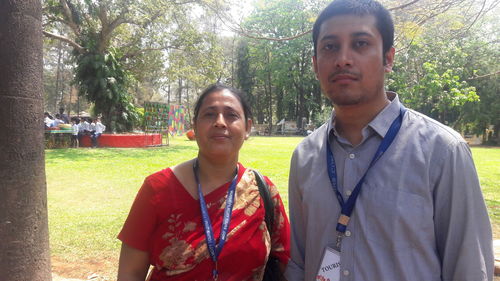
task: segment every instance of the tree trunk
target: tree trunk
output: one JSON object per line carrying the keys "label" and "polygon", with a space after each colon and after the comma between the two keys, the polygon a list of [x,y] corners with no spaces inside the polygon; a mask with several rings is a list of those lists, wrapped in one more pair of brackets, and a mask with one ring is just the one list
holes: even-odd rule
{"label": "tree trunk", "polygon": [[169,82],[167,90],[167,103],[170,108],[171,93],[171,87]]}
{"label": "tree trunk", "polygon": [[178,105],[181,105],[182,103],[182,78],[179,78],[178,81]]}
{"label": "tree trunk", "polygon": [[63,93],[62,95],[60,88],[61,72],[61,68],[62,48],[62,44],[60,40],[58,43],[58,59],[56,71],[56,76],[55,97],[55,105],[54,103],[55,108],[55,112],[59,112],[58,108],[62,106],[63,100]]}
{"label": "tree trunk", "polygon": [[267,60],[268,66],[269,68],[267,74],[267,81],[268,79],[267,86],[268,88],[266,92],[267,92],[268,96],[268,116],[269,130],[269,134],[267,135],[272,135],[273,123],[273,112],[272,107],[273,103],[272,94],[272,79],[270,66],[271,64],[270,57],[270,53],[268,53]]}
{"label": "tree trunk", "polygon": [[186,81],[186,102],[187,115],[185,119],[185,121],[188,120],[184,123],[188,126],[185,127],[186,132],[189,129],[191,129],[191,124],[192,122],[191,117],[191,113],[190,109],[191,107],[189,97],[189,81]]}
{"label": "tree trunk", "polygon": [[33,0],[10,0],[0,2],[0,121],[0,186],[0,279],[12,281],[46,281],[51,279],[47,215],[47,202],[44,160],[43,103],[43,93],[42,72],[43,68],[42,45],[41,1]]}
{"label": "tree trunk", "polygon": [[72,102],[72,88],[70,85],[69,92],[69,102],[67,108],[68,119],[69,118],[71,118]]}

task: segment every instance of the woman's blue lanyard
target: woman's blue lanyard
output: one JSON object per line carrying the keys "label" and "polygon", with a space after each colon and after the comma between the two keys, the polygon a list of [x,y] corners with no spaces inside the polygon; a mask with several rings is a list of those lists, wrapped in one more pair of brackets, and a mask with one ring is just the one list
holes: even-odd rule
{"label": "woman's blue lanyard", "polygon": [[217,245],[215,239],[211,221],[209,216],[207,207],[204,198],[198,176],[198,159],[196,159],[193,165],[193,170],[198,189],[198,193],[202,217],[203,224],[205,232],[207,246],[210,256],[215,264],[215,268],[212,273],[214,280],[217,280],[218,275],[217,266],[217,261],[220,254],[224,246],[227,236],[229,228],[231,217],[232,210],[234,203],[234,197],[238,174],[238,166],[236,169],[236,174],[232,181],[228,191],[221,230],[219,239],[219,243]]}
{"label": "woman's blue lanyard", "polygon": [[330,144],[327,131],[327,168],[329,177],[332,187],[336,193],[337,198],[341,207],[341,214],[338,220],[336,228],[337,232],[336,250],[340,251],[341,240],[346,230],[350,217],[352,213],[363,183],[369,170],[384,153],[388,149],[400,130],[402,122],[406,109],[403,105],[401,105],[399,116],[394,120],[378,148],[366,171],[356,185],[349,198],[345,202],[338,188],[336,168],[334,157],[330,147]]}

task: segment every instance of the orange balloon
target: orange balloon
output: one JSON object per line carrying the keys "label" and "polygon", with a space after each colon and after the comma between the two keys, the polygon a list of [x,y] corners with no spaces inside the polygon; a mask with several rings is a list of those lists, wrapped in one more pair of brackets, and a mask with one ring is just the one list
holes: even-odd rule
{"label": "orange balloon", "polygon": [[196,137],[194,132],[193,130],[189,130],[186,134],[187,138],[190,140],[195,140]]}

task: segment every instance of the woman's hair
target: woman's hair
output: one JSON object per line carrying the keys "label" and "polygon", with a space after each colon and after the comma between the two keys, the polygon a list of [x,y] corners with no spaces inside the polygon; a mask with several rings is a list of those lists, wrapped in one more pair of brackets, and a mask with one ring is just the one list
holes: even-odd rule
{"label": "woman's hair", "polygon": [[253,117],[250,106],[247,100],[247,97],[245,93],[239,90],[229,86],[219,83],[211,85],[204,90],[199,97],[195,105],[194,112],[193,122],[196,122],[200,109],[203,103],[205,98],[211,93],[218,92],[224,90],[228,90],[232,95],[238,99],[243,109],[244,113],[245,121],[249,119],[253,119]]}

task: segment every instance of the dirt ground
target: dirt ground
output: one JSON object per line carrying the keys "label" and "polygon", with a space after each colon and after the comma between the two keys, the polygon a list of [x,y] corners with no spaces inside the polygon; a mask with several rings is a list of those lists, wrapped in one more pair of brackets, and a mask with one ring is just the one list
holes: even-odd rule
{"label": "dirt ground", "polygon": [[[76,261],[67,261],[53,256],[51,260],[53,276],[52,275],[53,281],[107,281],[116,280],[116,271],[118,263],[117,258],[97,258],[92,260]],[[495,255],[496,259],[495,263],[500,272],[500,240],[494,240]],[[500,281],[500,275],[494,277],[494,281]]]}
{"label": "dirt ground", "polygon": [[63,259],[53,256],[51,260],[53,276],[53,281],[85,281],[89,280],[96,281],[107,281],[116,280],[116,271],[118,263],[117,258],[96,258],[92,260],[74,261],[63,260]]}

